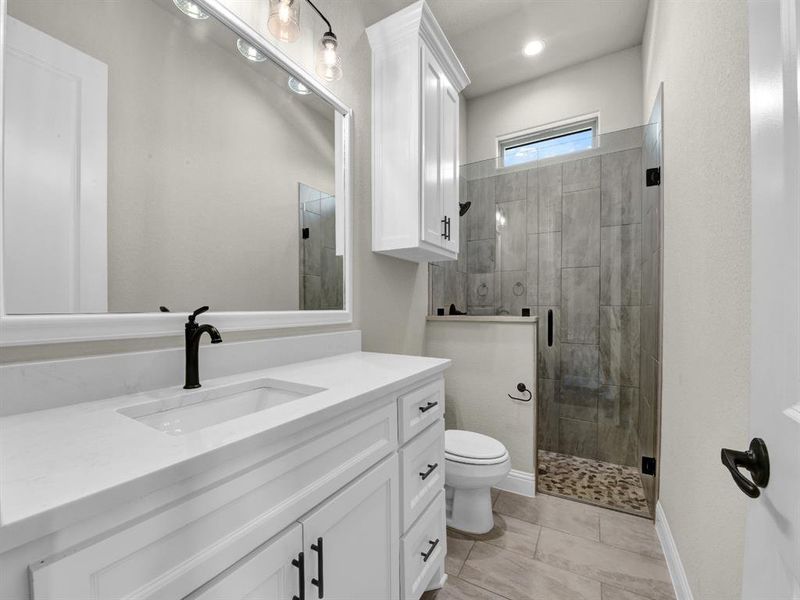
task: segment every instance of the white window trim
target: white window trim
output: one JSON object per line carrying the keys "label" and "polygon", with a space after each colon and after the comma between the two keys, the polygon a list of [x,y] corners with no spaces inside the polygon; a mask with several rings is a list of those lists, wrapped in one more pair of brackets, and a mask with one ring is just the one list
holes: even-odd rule
{"label": "white window trim", "polygon": [[584,129],[588,126],[592,128],[594,137],[598,136],[600,124],[600,112],[594,112],[540,125],[534,127],[497,136],[497,168],[504,168],[504,152],[509,147],[543,140],[567,134]]}

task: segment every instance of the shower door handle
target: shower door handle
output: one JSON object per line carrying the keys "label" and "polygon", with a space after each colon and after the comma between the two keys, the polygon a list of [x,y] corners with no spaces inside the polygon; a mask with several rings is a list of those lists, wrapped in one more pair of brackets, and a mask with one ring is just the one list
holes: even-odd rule
{"label": "shower door handle", "polygon": [[[760,496],[760,488],[767,487],[770,473],[769,458],[766,445],[761,438],[753,438],[747,451],[737,451],[724,448],[721,451],[721,460],[723,464],[729,471],[740,490],[752,499]],[[742,474],[738,467],[743,467],[749,471],[752,477],[752,482]]]}

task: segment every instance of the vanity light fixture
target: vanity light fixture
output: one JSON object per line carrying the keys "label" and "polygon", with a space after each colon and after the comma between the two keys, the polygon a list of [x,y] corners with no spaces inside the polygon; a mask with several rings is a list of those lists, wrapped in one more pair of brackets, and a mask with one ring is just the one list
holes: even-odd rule
{"label": "vanity light fixture", "polygon": [[288,80],[288,86],[291,91],[297,94],[302,95],[307,95],[311,94],[311,90],[304,84],[299,80],[292,76],[290,76]]}
{"label": "vanity light fixture", "polygon": [[236,44],[238,50],[243,57],[254,62],[263,62],[268,58],[256,48],[247,42],[240,38],[238,38]]}
{"label": "vanity light fixture", "polygon": [[175,6],[186,15],[193,19],[204,20],[209,18],[209,14],[203,11],[196,3],[189,0],[173,0]]}
{"label": "vanity light fixture", "polygon": [[534,56],[539,54],[543,51],[545,47],[545,43],[541,40],[534,40],[527,43],[524,47],[523,52],[525,56]]}
{"label": "vanity light fixture", "polygon": [[[338,52],[338,40],[332,29],[330,22],[311,0],[306,0],[325,23],[328,29],[323,35],[320,41],[316,56],[316,71],[318,75],[327,81],[335,81],[341,79],[342,75],[341,58]],[[301,0],[270,0],[270,14],[268,22],[268,28],[271,34],[280,40],[286,42],[293,42],[300,36],[299,17],[299,4]]]}

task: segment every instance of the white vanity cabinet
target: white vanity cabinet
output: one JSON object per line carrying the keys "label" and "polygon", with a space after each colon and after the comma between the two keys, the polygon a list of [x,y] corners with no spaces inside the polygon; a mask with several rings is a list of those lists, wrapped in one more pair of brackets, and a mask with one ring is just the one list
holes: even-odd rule
{"label": "white vanity cabinet", "polygon": [[[38,600],[69,598],[104,600],[112,598],[218,600],[244,599],[417,600],[425,590],[443,585],[445,551],[443,423],[444,379],[441,372],[405,382],[403,387],[286,437],[249,444],[247,451],[227,458],[199,474],[175,480],[166,487],[113,508],[0,555],[0,569],[19,583],[24,569],[29,568],[30,596]],[[20,583],[14,589],[0,581],[0,597],[19,595]]]}
{"label": "white vanity cabinet", "polygon": [[422,262],[457,258],[459,244],[459,187],[458,183],[459,143],[459,93],[470,81],[427,5],[420,1],[369,27],[367,31],[372,50],[372,103],[373,119],[372,170],[373,192],[373,250],[408,260]]}

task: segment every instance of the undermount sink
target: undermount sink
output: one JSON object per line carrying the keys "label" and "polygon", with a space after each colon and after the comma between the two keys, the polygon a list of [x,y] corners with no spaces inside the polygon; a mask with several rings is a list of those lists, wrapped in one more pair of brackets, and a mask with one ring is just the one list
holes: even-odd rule
{"label": "undermount sink", "polygon": [[277,407],[291,401],[324,391],[323,388],[269,379],[261,379],[219,387],[185,391],[169,397],[120,409],[119,413],[142,423],[154,429],[173,435],[181,435],[199,430],[243,416]]}

